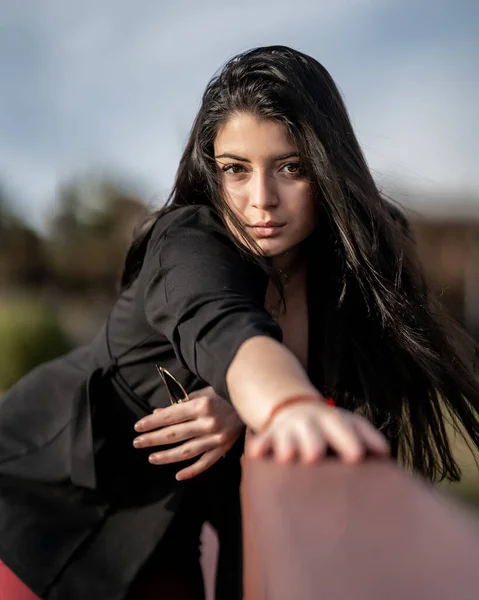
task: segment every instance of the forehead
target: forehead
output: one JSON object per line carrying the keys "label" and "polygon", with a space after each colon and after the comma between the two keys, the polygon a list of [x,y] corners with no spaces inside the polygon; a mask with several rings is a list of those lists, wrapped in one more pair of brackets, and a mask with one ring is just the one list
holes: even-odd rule
{"label": "forehead", "polygon": [[262,119],[247,113],[239,113],[231,116],[219,130],[214,142],[215,154],[220,154],[224,152],[228,152],[249,158],[253,156],[264,156],[281,154],[296,150],[296,146],[291,138],[285,126],[278,121]]}

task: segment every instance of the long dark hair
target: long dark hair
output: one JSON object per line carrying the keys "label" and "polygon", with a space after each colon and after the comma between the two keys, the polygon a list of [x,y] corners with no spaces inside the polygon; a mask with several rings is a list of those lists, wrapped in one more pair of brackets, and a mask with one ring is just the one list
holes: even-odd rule
{"label": "long dark hair", "polygon": [[311,57],[281,45],[251,50],[232,59],[208,85],[179,166],[174,186],[165,208],[151,216],[130,248],[122,280],[123,287],[128,287],[140,271],[152,225],[161,213],[183,205],[204,204],[216,207],[219,215],[228,216],[247,242],[247,235],[220,195],[212,144],[218,130],[231,114],[242,111],[283,123],[296,143],[318,203],[319,226],[306,245],[315,306],[311,312],[316,347],[315,384],[335,395],[338,404],[352,410],[359,410],[384,431],[405,462],[428,478],[458,480],[461,473],[451,451],[446,424],[447,417],[457,431],[466,431],[474,445],[479,448],[479,385],[474,372],[476,361],[475,347],[466,333],[449,319],[428,291],[407,220],[399,209],[381,195],[372,177],[355,135],[340,93],[326,69]]}

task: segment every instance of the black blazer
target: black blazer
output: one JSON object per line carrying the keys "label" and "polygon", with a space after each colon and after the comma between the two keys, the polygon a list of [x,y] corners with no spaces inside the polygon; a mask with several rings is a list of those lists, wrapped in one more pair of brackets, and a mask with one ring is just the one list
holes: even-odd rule
{"label": "black blazer", "polygon": [[[133,449],[134,422],[156,408],[170,404],[154,364],[165,366],[190,391],[209,384],[223,397],[229,398],[224,376],[239,346],[250,337],[265,334],[281,341],[281,330],[264,309],[267,277],[263,271],[242,256],[213,210],[202,205],[175,209],[160,218],[153,229],[141,272],[133,285],[119,296],[102,331],[92,344],[38,368],[26,376],[0,400],[0,557],[38,596],[50,600],[120,600],[161,539],[191,482],[177,482],[173,477],[181,465],[155,467],[147,462],[148,450]],[[235,454],[211,468],[198,496],[211,511],[227,511],[227,507],[215,504],[229,485],[237,496],[239,481],[239,460]]]}

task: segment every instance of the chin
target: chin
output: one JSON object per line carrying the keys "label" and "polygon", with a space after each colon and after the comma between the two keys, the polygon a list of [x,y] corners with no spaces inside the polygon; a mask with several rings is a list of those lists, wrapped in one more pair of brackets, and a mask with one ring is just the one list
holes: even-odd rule
{"label": "chin", "polygon": [[257,243],[266,256],[272,258],[283,254],[289,250],[290,246],[280,242],[274,239],[263,239]]}

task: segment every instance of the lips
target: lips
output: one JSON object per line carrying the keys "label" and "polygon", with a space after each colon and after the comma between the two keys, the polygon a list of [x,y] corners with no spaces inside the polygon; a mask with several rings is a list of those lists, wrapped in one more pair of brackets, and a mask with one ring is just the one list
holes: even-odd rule
{"label": "lips", "polygon": [[284,227],[284,223],[281,223],[273,221],[269,221],[265,222],[259,222],[252,225],[250,227],[255,233],[256,236],[261,238],[272,237],[279,234],[282,227]]}
{"label": "lips", "polygon": [[256,228],[263,228],[261,227],[267,228],[280,227],[284,226],[284,223],[277,222],[275,221],[272,220],[268,221],[258,222],[251,225],[251,227]]}

